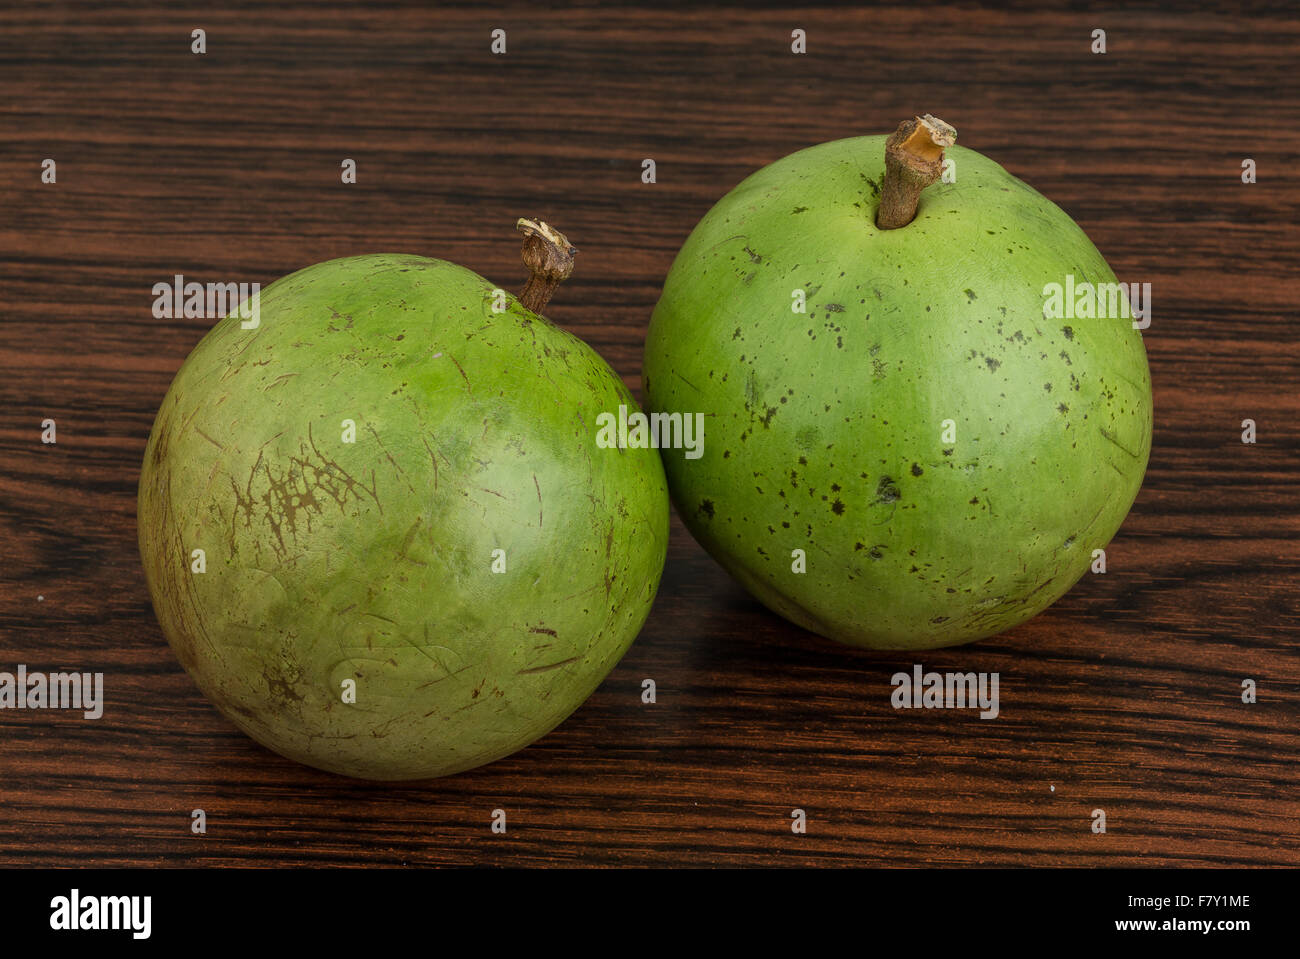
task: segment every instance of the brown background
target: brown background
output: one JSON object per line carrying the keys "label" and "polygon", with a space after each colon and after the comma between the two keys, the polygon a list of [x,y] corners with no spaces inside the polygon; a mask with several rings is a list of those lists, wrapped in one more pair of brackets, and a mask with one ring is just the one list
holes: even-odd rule
{"label": "brown background", "polygon": [[[492,10],[329,4],[185,12],[161,4],[17,4],[0,11],[0,537],[0,668],[104,670],[107,710],[98,723],[57,712],[0,712],[0,864],[1293,864],[1300,860],[1298,562],[1297,218],[1294,58],[1300,30],[1284,8],[1169,15],[1108,7],[1051,13],[906,6],[869,11]],[[323,258],[393,249],[452,259],[509,286],[522,280],[514,218],[542,214],[582,248],[577,271],[547,313],[592,343],[635,388],[645,325],[675,251],[707,207],[750,171],[807,144],[890,129],[913,112],[929,112],[1060,204],[1091,236],[1122,280],[1154,284],[1154,322],[1146,337],[1155,386],[1156,430],[1146,486],[1108,554],[1109,573],[1087,577],[1054,608],[1017,630],[969,647],[916,656],[854,653],[787,626],[748,598],[692,541],[676,520],[660,597],[639,641],[584,708],[540,744],[472,774],[418,786],[364,785],[303,768],[255,746],[206,704],[171,655],[150,609],[135,546],[135,483],[152,417],[173,375],[210,321],[152,319],[152,285],[177,273],[202,280],[269,281]],[[889,675],[919,660],[929,669],[1000,671],[1002,715],[891,709]],[[492,28],[508,29],[508,55],[489,55]],[[808,30],[809,54],[789,53],[791,28]],[[339,184],[341,158],[358,160],[359,183]],[[193,27],[209,31],[206,57],[188,52]],[[489,833],[493,808],[509,811],[508,836]],[[639,704],[642,678],[658,681],[658,705]],[[208,835],[190,835],[191,809],[208,811]],[[38,182],[44,157],[58,160],[58,185]],[[58,421],[58,446],[39,443],[43,418]],[[1245,156],[1259,161],[1259,184],[1240,183]],[[793,807],[808,810],[808,835],[791,834]],[[1258,445],[1240,443],[1244,417],[1259,422]],[[640,183],[642,158],[658,161],[658,184]],[[1258,704],[1239,702],[1244,677],[1259,682]],[[1108,31],[1108,54],[1088,52],[1095,27]],[[1106,810],[1109,832],[1090,832],[1092,809]]]}

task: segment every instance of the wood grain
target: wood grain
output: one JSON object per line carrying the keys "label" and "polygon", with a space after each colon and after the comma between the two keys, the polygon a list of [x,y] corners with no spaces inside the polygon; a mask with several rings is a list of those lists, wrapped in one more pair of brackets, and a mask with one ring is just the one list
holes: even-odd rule
{"label": "wood grain", "polygon": [[[99,722],[48,712],[0,712],[0,864],[1242,865],[1300,863],[1300,665],[1297,347],[1296,16],[1282,4],[1179,12],[904,5],[874,10],[644,7],[539,9],[338,3],[230,4],[203,14],[132,3],[7,5],[0,15],[0,310],[0,668],[104,670],[108,706]],[[750,171],[807,144],[890,129],[912,112],[932,112],[1076,217],[1123,280],[1153,283],[1155,320],[1145,336],[1155,385],[1156,435],[1145,488],[1108,553],[1108,574],[1086,578],[1046,614],[991,641],[917,657],[854,652],[811,637],[767,613],[726,576],[674,521],[669,561],[655,609],[637,644],[582,710],[531,749],[469,774],[414,787],[353,783],[286,762],[247,740],[207,705],[171,655],[150,609],[135,546],[135,492],[146,435],[169,381],[209,321],[153,319],[151,285],[172,276],[267,282],[319,259],[395,250],[450,258],[508,286],[522,281],[514,219],[539,214],[562,228],[583,253],[548,314],[593,344],[636,389],[646,322],[677,247],[711,204]],[[1000,671],[1002,716],[987,722],[966,711],[893,711],[888,676],[919,660],[929,669]],[[508,55],[488,53],[492,28],[508,29]],[[358,184],[338,183],[342,158],[358,160]],[[207,810],[208,835],[190,835],[189,811]],[[208,54],[189,53],[192,28],[208,30]],[[489,833],[492,809],[508,810],[508,835]],[[39,442],[44,417],[58,421],[58,446]],[[43,158],[58,160],[58,185],[39,182]],[[794,27],[808,31],[808,55],[788,51]],[[1241,184],[1242,158],[1258,161],[1259,183]],[[808,810],[808,835],[791,834],[789,814]],[[1240,443],[1242,419],[1258,421],[1258,444]],[[1089,53],[1092,29],[1107,30],[1108,53]],[[1245,677],[1259,682],[1258,704],[1239,702]],[[640,704],[644,677],[658,682],[658,704]],[[656,159],[658,183],[640,182],[643,158]],[[1092,809],[1106,810],[1108,833],[1090,832]]]}

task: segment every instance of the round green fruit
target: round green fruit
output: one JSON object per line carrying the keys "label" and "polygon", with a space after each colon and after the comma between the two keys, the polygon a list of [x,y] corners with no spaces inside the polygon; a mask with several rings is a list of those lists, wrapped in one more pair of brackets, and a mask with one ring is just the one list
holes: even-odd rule
{"label": "round green fruit", "polygon": [[620,380],[592,349],[539,315],[553,286],[571,270],[573,248],[547,225],[520,220],[531,277],[519,299],[454,263],[408,255],[359,256],[321,263],[281,279],[262,292],[256,322],[235,313],[216,324],[183,364],[161,406],[146,451],[139,491],[139,544],[155,611],[175,654],[207,697],[245,733],[284,756],[336,773],[375,780],[432,778],[476,767],[516,751],[554,728],[587,698],[623,655],[647,617],[665,561],[669,504],[661,463],[653,449],[606,450],[596,446],[596,416],[634,402]]}
{"label": "round green fruit", "polygon": [[673,264],[647,334],[643,396],[650,412],[702,411],[708,426],[702,457],[665,456],[670,491],[682,517],[698,541],[760,601],[801,627],[852,645],[883,649],[925,649],[974,641],[1024,622],[1066,593],[1117,531],[1140,487],[1151,447],[1152,399],[1146,355],[1127,297],[1090,239],[1061,209],[979,152],[953,147],[948,125],[929,117],[905,122],[894,135],[840,140],[800,151],[756,172],[718,202],[693,231]]}

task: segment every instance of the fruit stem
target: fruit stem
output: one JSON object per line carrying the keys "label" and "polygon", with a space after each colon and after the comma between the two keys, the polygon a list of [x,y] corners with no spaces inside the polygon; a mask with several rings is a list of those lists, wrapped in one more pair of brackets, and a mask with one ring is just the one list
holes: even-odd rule
{"label": "fruit stem", "polygon": [[573,248],[566,237],[542,221],[522,218],[517,221],[517,228],[524,236],[522,259],[530,271],[530,275],[518,297],[519,302],[529,311],[540,315],[559,284],[571,274],[574,264],[574,256],[578,251]]}
{"label": "fruit stem", "polygon": [[885,154],[886,168],[876,220],[877,227],[886,231],[905,226],[914,219],[921,193],[927,187],[938,180],[943,172],[943,148],[954,145],[957,131],[942,120],[928,114],[902,122],[886,142]]}

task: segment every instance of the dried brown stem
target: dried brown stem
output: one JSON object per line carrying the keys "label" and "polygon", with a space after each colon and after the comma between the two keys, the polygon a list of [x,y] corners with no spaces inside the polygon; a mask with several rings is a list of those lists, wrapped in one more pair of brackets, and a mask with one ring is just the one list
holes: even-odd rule
{"label": "dried brown stem", "polygon": [[944,148],[955,144],[956,129],[929,114],[903,122],[886,142],[886,169],[876,221],[880,229],[889,230],[906,226],[915,216],[921,192],[941,177],[943,168]]}
{"label": "dried brown stem", "polygon": [[517,223],[517,228],[524,236],[522,259],[530,271],[530,275],[518,297],[520,303],[531,312],[539,315],[546,306],[557,286],[571,274],[574,264],[574,256],[578,251],[572,247],[566,237],[542,221],[520,218]]}

